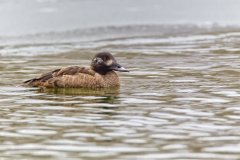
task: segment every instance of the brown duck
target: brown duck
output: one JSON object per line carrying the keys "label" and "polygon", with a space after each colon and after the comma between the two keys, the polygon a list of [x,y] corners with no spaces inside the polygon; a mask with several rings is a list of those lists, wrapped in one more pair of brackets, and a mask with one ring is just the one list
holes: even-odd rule
{"label": "brown duck", "polygon": [[71,66],[69,67],[57,69],[47,73],[41,75],[40,77],[31,79],[24,82],[26,85],[34,87],[60,88],[100,88],[119,87],[120,85],[119,78],[117,74],[113,71],[128,72],[128,71],[119,64],[117,63],[115,59],[110,53],[106,52],[102,52],[97,54],[96,54],[92,60],[90,67]]}

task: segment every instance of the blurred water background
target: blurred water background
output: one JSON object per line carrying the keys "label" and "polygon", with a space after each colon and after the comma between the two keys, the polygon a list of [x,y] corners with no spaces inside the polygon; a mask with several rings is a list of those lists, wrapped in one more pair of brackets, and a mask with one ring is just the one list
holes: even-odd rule
{"label": "blurred water background", "polygon": [[[239,9],[240,1],[234,0],[120,0],[0,0],[0,119],[0,159],[105,159],[202,159],[231,160],[240,159],[240,81],[239,77],[240,67],[240,14]],[[70,89],[46,90],[22,87],[21,83],[25,80],[36,76],[43,72],[59,67],[73,65],[89,65],[91,57],[99,51],[111,51],[120,63],[132,72],[119,74],[122,86],[119,90],[110,90],[106,89],[96,90]]]}

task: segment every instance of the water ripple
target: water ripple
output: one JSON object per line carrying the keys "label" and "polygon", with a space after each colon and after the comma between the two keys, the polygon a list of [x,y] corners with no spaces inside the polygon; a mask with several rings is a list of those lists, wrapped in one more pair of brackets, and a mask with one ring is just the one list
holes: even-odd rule
{"label": "water ripple", "polygon": [[[29,35],[21,37],[8,37],[1,39],[0,54],[1,58],[0,63],[1,77],[0,88],[0,130],[0,156],[7,159],[160,159],[199,159],[234,160],[239,159],[239,125],[240,121],[239,94],[239,73],[240,65],[238,43],[240,39],[238,28],[224,27],[207,28],[188,25],[172,26],[133,26],[113,27],[34,35]],[[56,68],[60,66],[79,65],[89,65],[91,58],[97,51],[107,50],[112,52],[120,64],[132,71],[128,73],[119,73],[121,84],[120,89],[101,89],[97,90],[77,89],[43,89],[22,87],[22,82],[39,74]]]}

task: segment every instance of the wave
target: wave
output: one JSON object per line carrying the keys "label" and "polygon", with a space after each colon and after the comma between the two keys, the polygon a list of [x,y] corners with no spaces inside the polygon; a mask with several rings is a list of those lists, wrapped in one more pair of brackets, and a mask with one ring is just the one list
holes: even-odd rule
{"label": "wave", "polygon": [[[198,51],[199,52],[203,52],[207,50],[225,50],[238,51],[237,42],[240,36],[240,26],[223,26],[215,24],[209,25],[175,24],[169,24],[167,25],[138,25],[116,26],[101,27],[85,29],[80,29],[58,32],[53,32],[33,34],[18,36],[10,36],[0,37],[0,56],[31,56],[48,55],[65,54],[75,52],[82,53],[80,52],[91,51],[108,50],[120,53],[125,52],[148,54],[161,54],[166,53],[171,54],[176,54],[183,51],[190,52]],[[226,45],[226,42],[231,44],[230,46]]]}

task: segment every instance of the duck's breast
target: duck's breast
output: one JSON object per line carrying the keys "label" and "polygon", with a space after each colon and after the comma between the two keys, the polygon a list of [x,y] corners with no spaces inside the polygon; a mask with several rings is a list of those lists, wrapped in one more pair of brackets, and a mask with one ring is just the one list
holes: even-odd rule
{"label": "duck's breast", "polygon": [[105,88],[106,87],[116,87],[120,86],[119,78],[117,74],[118,73],[113,72],[115,71],[111,71],[107,73],[108,74],[102,75],[101,76],[103,80]]}

